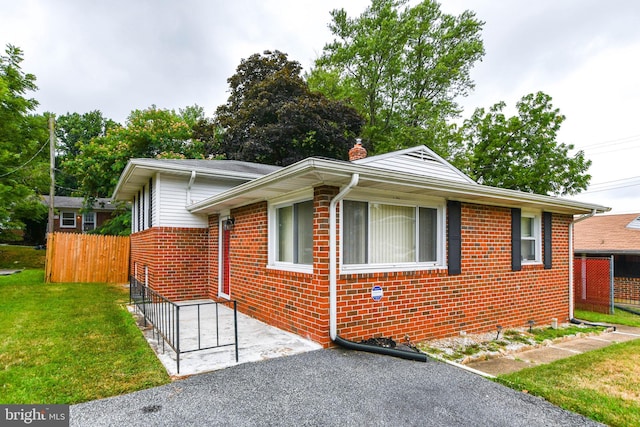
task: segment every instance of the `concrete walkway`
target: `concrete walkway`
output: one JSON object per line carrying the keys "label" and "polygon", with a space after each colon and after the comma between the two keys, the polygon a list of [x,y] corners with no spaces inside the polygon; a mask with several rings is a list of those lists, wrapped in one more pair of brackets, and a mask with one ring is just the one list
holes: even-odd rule
{"label": "concrete walkway", "polygon": [[[319,344],[271,326],[238,312],[237,316],[238,330],[238,363],[235,357],[235,346],[229,345],[213,349],[189,352],[180,354],[180,370],[177,372],[176,353],[154,333],[151,327],[141,328],[145,337],[171,377],[177,378],[227,368],[234,365],[301,353],[321,349]],[[180,309],[180,347],[183,351],[197,349],[200,342],[200,348],[232,343],[234,342],[233,319],[233,310],[223,305],[218,305],[218,314],[216,323],[216,305],[209,304],[200,306],[200,337],[198,337],[198,307],[189,304],[197,301],[185,302]],[[135,313],[135,308],[130,305],[129,310],[139,317],[137,324],[141,325],[141,317]],[[197,302],[213,302],[210,300],[202,300]]]}
{"label": "concrete walkway", "polygon": [[492,376],[511,373],[522,369],[548,363],[575,355],[605,347],[613,344],[640,338],[640,328],[616,325],[616,330],[612,332],[606,332],[599,335],[567,339],[550,345],[523,351],[492,359],[475,361],[468,363],[464,366]]}

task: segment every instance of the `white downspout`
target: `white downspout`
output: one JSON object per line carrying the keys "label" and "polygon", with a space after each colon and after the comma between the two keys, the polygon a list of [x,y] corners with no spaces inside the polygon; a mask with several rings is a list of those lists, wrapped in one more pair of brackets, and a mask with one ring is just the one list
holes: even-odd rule
{"label": "white downspout", "polygon": [[187,198],[186,202],[186,206],[188,206],[193,203],[191,196],[191,189],[196,177],[196,172],[194,169],[191,173],[191,176],[188,184],[186,198]]}
{"label": "white downspout", "polygon": [[573,234],[574,224],[594,216],[596,213],[595,209],[590,213],[582,216],[572,221],[569,226],[569,319],[574,319],[574,297],[573,293],[574,277],[574,261]]}
{"label": "white downspout", "polygon": [[349,184],[343,189],[332,199],[330,203],[329,258],[329,274],[330,308],[330,337],[332,341],[336,339],[337,335],[337,263],[336,259],[337,251],[337,204],[350,192],[353,187],[357,186],[359,179],[359,174],[354,173]]}

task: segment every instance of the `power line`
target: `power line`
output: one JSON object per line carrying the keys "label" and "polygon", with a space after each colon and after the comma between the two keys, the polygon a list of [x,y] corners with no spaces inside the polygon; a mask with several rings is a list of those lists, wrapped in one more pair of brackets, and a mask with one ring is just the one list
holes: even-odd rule
{"label": "power line", "polygon": [[25,167],[35,159],[38,154],[40,154],[44,148],[49,142],[50,141],[46,141],[40,148],[27,162],[13,170],[2,175],[0,175],[0,178],[3,178],[16,172],[24,168]]}
{"label": "power line", "polygon": [[626,137],[619,138],[611,140],[603,141],[586,145],[581,148],[590,148],[598,146],[604,146],[624,144],[630,142],[640,139],[640,134],[638,135],[634,135]]}
{"label": "power line", "polygon": [[591,186],[596,186],[607,185],[619,182],[629,181],[631,180],[640,179],[640,176],[636,176],[634,177],[624,178],[615,180],[598,183],[591,184]]}
{"label": "power line", "polygon": [[640,186],[640,182],[636,183],[624,185],[614,186],[611,187],[592,190],[587,190],[582,193],[589,193],[602,192],[615,190],[632,187],[639,186]]}

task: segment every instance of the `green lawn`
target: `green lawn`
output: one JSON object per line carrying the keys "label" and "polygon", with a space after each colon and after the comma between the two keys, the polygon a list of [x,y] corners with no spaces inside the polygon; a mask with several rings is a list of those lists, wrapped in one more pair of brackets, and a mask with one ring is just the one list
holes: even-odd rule
{"label": "green lawn", "polygon": [[[554,404],[569,410],[580,413],[595,420],[611,426],[640,426],[640,339],[622,343],[614,344],[599,350],[592,351],[537,367],[527,369],[507,375],[499,376],[498,381],[515,389],[522,390],[542,397]],[[583,320],[640,326],[640,316],[618,311],[613,315],[602,315],[590,312],[576,311],[576,317]]]}
{"label": "green lawn", "polygon": [[170,379],[141,334],[125,306],[128,301],[127,287],[102,284],[43,284],[43,270],[26,270],[18,274],[0,277],[0,403],[49,404],[76,403],[121,394],[168,383]]}
{"label": "green lawn", "polygon": [[45,250],[38,250],[33,247],[8,245],[0,245],[0,269],[21,269],[25,268],[32,269],[43,269],[45,264],[46,252]]}
{"label": "green lawn", "polygon": [[579,319],[594,322],[617,324],[636,327],[640,327],[640,316],[617,309],[613,315],[591,312],[580,310],[575,310],[574,316]]}

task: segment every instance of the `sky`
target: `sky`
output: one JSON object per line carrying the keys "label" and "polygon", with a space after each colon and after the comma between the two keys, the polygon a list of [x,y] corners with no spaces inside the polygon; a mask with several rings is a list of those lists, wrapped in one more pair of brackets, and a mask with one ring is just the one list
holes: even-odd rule
{"label": "sky", "polygon": [[[242,59],[265,50],[280,50],[309,70],[324,48],[333,38],[327,26],[333,9],[344,8],[350,17],[357,17],[369,4],[369,0],[185,0],[179,1],[157,0],[0,0],[0,45],[12,44],[24,50],[23,71],[36,75],[38,91],[30,95],[40,102],[39,111],[61,114],[99,110],[107,117],[124,124],[130,111],[154,106],[175,110],[196,104],[204,108],[207,116],[213,116],[216,107],[227,102],[228,80]],[[458,100],[464,108],[462,119],[469,117],[478,106],[486,109],[500,101],[507,102],[507,115],[514,115],[516,102],[527,94],[542,91],[553,97],[553,104],[566,117],[557,141],[573,145],[592,161],[590,187],[574,199],[613,208],[611,213],[640,213],[640,3],[636,0],[441,0],[442,11],[456,15],[471,9],[484,24],[482,33],[486,54],[470,73],[476,88],[468,97]]]}

